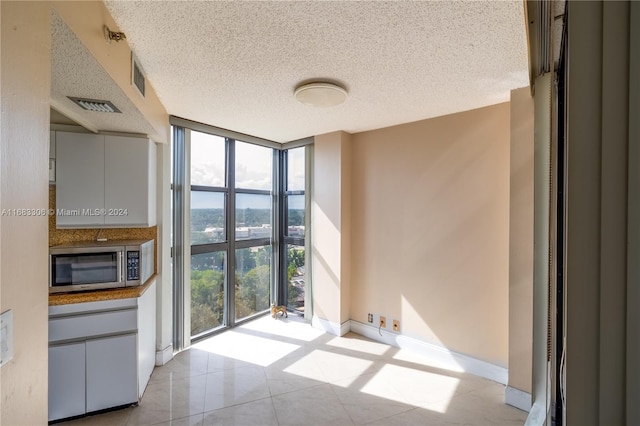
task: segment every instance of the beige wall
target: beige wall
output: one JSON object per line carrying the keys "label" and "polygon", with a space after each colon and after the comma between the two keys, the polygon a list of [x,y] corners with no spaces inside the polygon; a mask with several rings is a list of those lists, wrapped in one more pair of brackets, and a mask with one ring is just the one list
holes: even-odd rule
{"label": "beige wall", "polygon": [[386,315],[389,329],[392,319],[400,319],[402,333],[447,347],[451,350],[506,367],[508,362],[509,196],[509,146],[510,118],[509,103],[437,118],[353,135],[352,206],[352,252],[351,319],[366,323],[368,313]]}
{"label": "beige wall", "polygon": [[[46,209],[48,201],[48,150],[49,128],[50,64],[50,9],[48,4],[39,2],[15,2],[1,1],[0,5],[1,15],[1,43],[0,78],[2,118],[1,122],[0,167],[0,209]],[[0,425],[30,424],[47,424],[48,367],[47,363],[48,327],[47,216],[15,216],[1,215],[0,220],[0,311],[12,310],[13,316],[13,359],[0,368]]]}
{"label": "beige wall", "polygon": [[531,394],[532,374],[533,290],[533,227],[534,195],[534,124],[533,101],[530,88],[526,87],[511,91],[510,114],[511,123],[510,150],[510,189],[509,276],[509,371],[508,385]]}
{"label": "beige wall", "polygon": [[350,175],[351,135],[344,132],[335,132],[315,137],[314,148],[314,189],[312,193],[313,241],[312,245],[313,297],[313,315],[336,325],[349,319],[350,275],[350,194],[351,190]]}

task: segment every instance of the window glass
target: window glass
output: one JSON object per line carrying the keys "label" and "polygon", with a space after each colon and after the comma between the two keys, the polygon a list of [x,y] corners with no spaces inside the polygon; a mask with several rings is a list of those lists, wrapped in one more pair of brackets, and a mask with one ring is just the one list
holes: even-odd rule
{"label": "window glass", "polygon": [[272,235],[272,195],[248,194],[236,194],[236,240],[241,240],[261,238],[270,238]]}
{"label": "window glass", "polygon": [[287,236],[304,238],[305,234],[305,195],[289,195],[287,198]]}
{"label": "window glass", "polygon": [[305,147],[298,148],[287,150],[287,191],[301,190],[305,190]]}
{"label": "window glass", "polygon": [[272,174],[273,166],[273,149],[243,142],[237,141],[235,145],[235,187],[245,189],[267,190],[271,192],[273,178]]}
{"label": "window glass", "polygon": [[272,254],[270,245],[240,249],[235,251],[236,271],[235,318],[238,320],[266,310],[270,307],[271,271],[271,258]]}
{"label": "window glass", "polygon": [[210,243],[222,242],[226,240],[225,217],[225,194],[221,192],[195,191],[191,191],[191,222],[190,226],[191,234],[191,245],[205,244]]}
{"label": "window glass", "polygon": [[224,307],[224,293],[226,254],[225,252],[214,252],[212,253],[200,254],[191,256],[191,335],[194,336],[224,325],[223,321]]}
{"label": "window glass", "polygon": [[191,185],[221,187],[225,187],[225,166],[226,162],[225,147],[225,139],[221,137],[195,131],[191,131]]}
{"label": "window glass", "polygon": [[293,310],[300,313],[304,313],[305,301],[305,282],[306,278],[305,271],[305,250],[304,246],[291,245],[287,245],[286,256],[287,290],[287,299],[288,307]]}

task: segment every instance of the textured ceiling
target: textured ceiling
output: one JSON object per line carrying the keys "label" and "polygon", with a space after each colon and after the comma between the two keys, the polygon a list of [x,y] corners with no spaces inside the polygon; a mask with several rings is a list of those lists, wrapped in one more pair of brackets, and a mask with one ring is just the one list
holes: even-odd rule
{"label": "textured ceiling", "polygon": [[[357,132],[404,123],[507,101],[511,89],[529,85],[523,1],[374,1],[247,2],[191,1],[109,1],[105,3],[142,65],[150,82],[169,114],[281,142],[338,130]],[[300,82],[316,79],[337,81],[349,90],[349,99],[340,106],[323,109],[299,104],[291,94]]]}
{"label": "textured ceiling", "polygon": [[[77,37],[55,12],[52,17],[52,63],[51,104],[52,108],[63,115],[52,113],[51,122],[58,124],[68,124],[72,122],[65,119],[67,117],[93,131],[102,130],[118,132],[149,134],[155,133],[154,129],[147,122],[140,112],[100,65]],[[74,104],[67,96],[105,100],[111,101],[122,113],[106,113],[87,111]]]}

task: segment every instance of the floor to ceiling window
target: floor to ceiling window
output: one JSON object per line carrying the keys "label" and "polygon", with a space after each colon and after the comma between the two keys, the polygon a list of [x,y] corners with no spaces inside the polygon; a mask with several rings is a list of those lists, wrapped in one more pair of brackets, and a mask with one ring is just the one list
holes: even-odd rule
{"label": "floor to ceiling window", "polygon": [[237,321],[266,310],[270,307],[272,288],[272,247],[274,227],[274,217],[273,213],[274,193],[274,150],[270,148],[237,141],[235,145],[235,290],[234,316]]}
{"label": "floor to ceiling window", "polygon": [[279,144],[172,117],[173,130],[172,173],[173,248],[174,290],[174,336],[177,348],[186,347],[190,342],[267,312],[272,302],[286,305],[291,311],[304,314],[309,285],[305,269],[305,237],[308,221],[306,192],[308,184],[306,174],[308,148],[303,144],[288,150]]}
{"label": "floor to ceiling window", "polygon": [[227,233],[226,219],[228,190],[227,183],[227,141],[221,137],[195,131],[188,131],[190,152],[190,228],[189,233],[191,262],[190,287],[190,318],[191,338],[225,325],[225,284],[227,280],[227,255],[229,247]]}
{"label": "floor to ceiling window", "polygon": [[285,283],[287,307],[295,312],[304,315],[305,311],[305,299],[307,278],[305,253],[306,217],[306,198],[305,194],[306,184],[306,146],[286,150],[282,152],[283,176],[283,195],[282,199],[283,223],[282,249],[283,255],[283,270],[282,279]]}

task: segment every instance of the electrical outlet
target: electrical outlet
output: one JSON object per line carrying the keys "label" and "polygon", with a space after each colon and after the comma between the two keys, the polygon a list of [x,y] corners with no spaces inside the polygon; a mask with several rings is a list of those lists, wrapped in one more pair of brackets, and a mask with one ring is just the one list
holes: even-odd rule
{"label": "electrical outlet", "polygon": [[399,332],[400,330],[400,324],[398,320],[393,320],[393,331]]}
{"label": "electrical outlet", "polygon": [[368,316],[368,323],[373,323],[373,314],[369,313]]}
{"label": "electrical outlet", "polygon": [[380,315],[379,324],[381,328],[386,328],[386,317]]}

